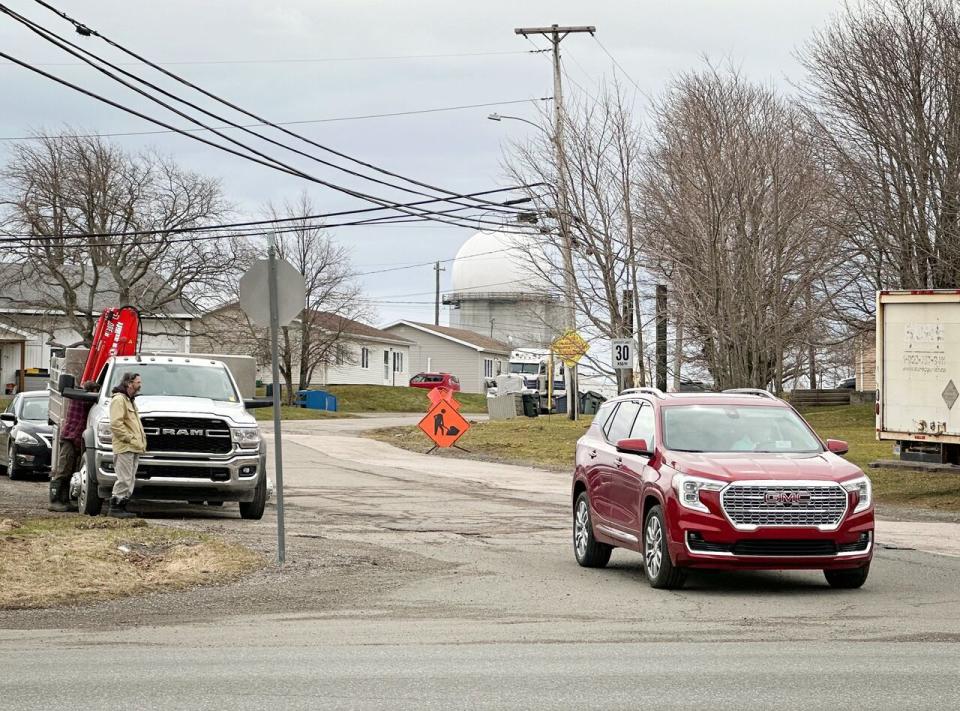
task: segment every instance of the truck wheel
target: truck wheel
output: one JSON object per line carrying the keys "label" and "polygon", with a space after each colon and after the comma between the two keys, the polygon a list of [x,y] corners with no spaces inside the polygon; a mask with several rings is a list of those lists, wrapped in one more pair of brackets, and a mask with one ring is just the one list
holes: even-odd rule
{"label": "truck wheel", "polygon": [[644,569],[650,585],[657,589],[678,589],[682,587],[686,578],[686,569],[674,566],[670,558],[667,542],[667,533],[665,517],[661,506],[657,505],[651,508],[647,515],[644,531],[643,549],[644,553]]}
{"label": "truck wheel", "polygon": [[824,570],[824,575],[829,585],[834,588],[839,589],[856,589],[862,587],[866,581],[869,573],[870,564],[859,568],[849,569],[833,569]]}
{"label": "truck wheel", "polygon": [[574,509],[573,532],[573,538],[575,558],[580,566],[593,568],[606,566],[611,556],[612,546],[600,542],[595,539],[589,511],[589,497],[585,491],[578,496]]}
{"label": "truck wheel", "polygon": [[92,516],[96,516],[100,514],[102,507],[103,501],[98,494],[98,487],[95,475],[91,474],[85,460],[80,469],[80,489],[78,495],[78,509],[80,513]]}
{"label": "truck wheel", "polygon": [[242,519],[260,520],[264,513],[267,495],[266,478],[266,471],[262,470],[261,475],[255,490],[255,495],[253,500],[249,502],[240,502],[239,505],[240,514]]}

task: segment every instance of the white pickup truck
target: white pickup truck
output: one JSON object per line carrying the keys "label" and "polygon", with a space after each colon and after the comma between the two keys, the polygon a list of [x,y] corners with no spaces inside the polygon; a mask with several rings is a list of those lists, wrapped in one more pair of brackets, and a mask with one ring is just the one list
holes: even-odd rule
{"label": "white pickup truck", "polygon": [[73,475],[70,494],[77,499],[80,512],[97,516],[115,481],[109,412],[110,393],[126,372],[140,373],[143,387],[136,401],[147,438],[147,451],[140,459],[133,499],[174,500],[221,505],[228,500],[238,502],[242,519],[261,519],[268,496],[266,447],[250,408],[269,406],[271,401],[252,398],[254,386],[252,376],[243,393],[232,371],[254,374],[256,368],[251,357],[190,354],[143,354],[110,358],[98,379],[99,393],[76,389],[76,364],[82,364],[84,349],[68,349],[67,355],[52,362],[51,373],[57,385],[51,388],[50,418],[58,428],[65,408],[62,398],[90,403],[84,439],[85,451],[80,470]]}

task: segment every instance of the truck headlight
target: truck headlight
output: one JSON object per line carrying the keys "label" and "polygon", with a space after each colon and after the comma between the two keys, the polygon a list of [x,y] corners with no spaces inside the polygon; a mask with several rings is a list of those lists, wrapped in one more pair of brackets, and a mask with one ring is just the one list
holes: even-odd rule
{"label": "truck headlight", "polygon": [[15,437],[15,443],[23,445],[30,445],[39,444],[39,440],[35,436],[19,429]]}
{"label": "truck headlight", "polygon": [[709,509],[700,499],[700,491],[721,491],[727,483],[715,480],[682,474],[676,474],[672,482],[680,503],[683,507],[693,510],[709,513]]}
{"label": "truck headlight", "polygon": [[109,419],[98,420],[96,427],[96,436],[99,441],[106,444],[112,443],[112,431],[110,421]]}
{"label": "truck headlight", "polygon": [[255,449],[259,447],[261,440],[260,430],[256,427],[249,427],[247,428],[231,428],[231,433],[233,441],[239,448],[248,449]]}
{"label": "truck headlight", "polygon": [[865,475],[842,483],[843,488],[848,492],[858,492],[858,502],[854,509],[854,514],[867,509],[871,505],[872,499],[872,484],[869,478]]}

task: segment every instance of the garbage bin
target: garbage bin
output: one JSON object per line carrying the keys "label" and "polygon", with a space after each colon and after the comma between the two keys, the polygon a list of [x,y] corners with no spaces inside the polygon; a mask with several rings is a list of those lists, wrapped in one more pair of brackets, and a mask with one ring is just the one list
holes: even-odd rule
{"label": "garbage bin", "polygon": [[522,407],[524,416],[529,417],[537,417],[539,414],[539,396],[536,394],[524,394],[522,397]]}
{"label": "garbage bin", "polygon": [[580,394],[580,413],[584,415],[591,415],[596,414],[600,406],[606,399],[600,394],[594,391],[588,391]]}
{"label": "garbage bin", "polygon": [[315,390],[302,390],[298,392],[298,403],[303,408],[328,411],[337,411],[338,404],[336,396],[325,391]]}

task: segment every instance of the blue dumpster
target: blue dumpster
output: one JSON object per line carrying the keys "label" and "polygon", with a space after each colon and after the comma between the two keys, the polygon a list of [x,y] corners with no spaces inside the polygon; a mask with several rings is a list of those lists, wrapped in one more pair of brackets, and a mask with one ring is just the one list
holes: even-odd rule
{"label": "blue dumpster", "polygon": [[315,390],[300,390],[298,393],[297,404],[301,407],[309,409],[332,411],[337,411],[338,404],[336,396],[325,391]]}

